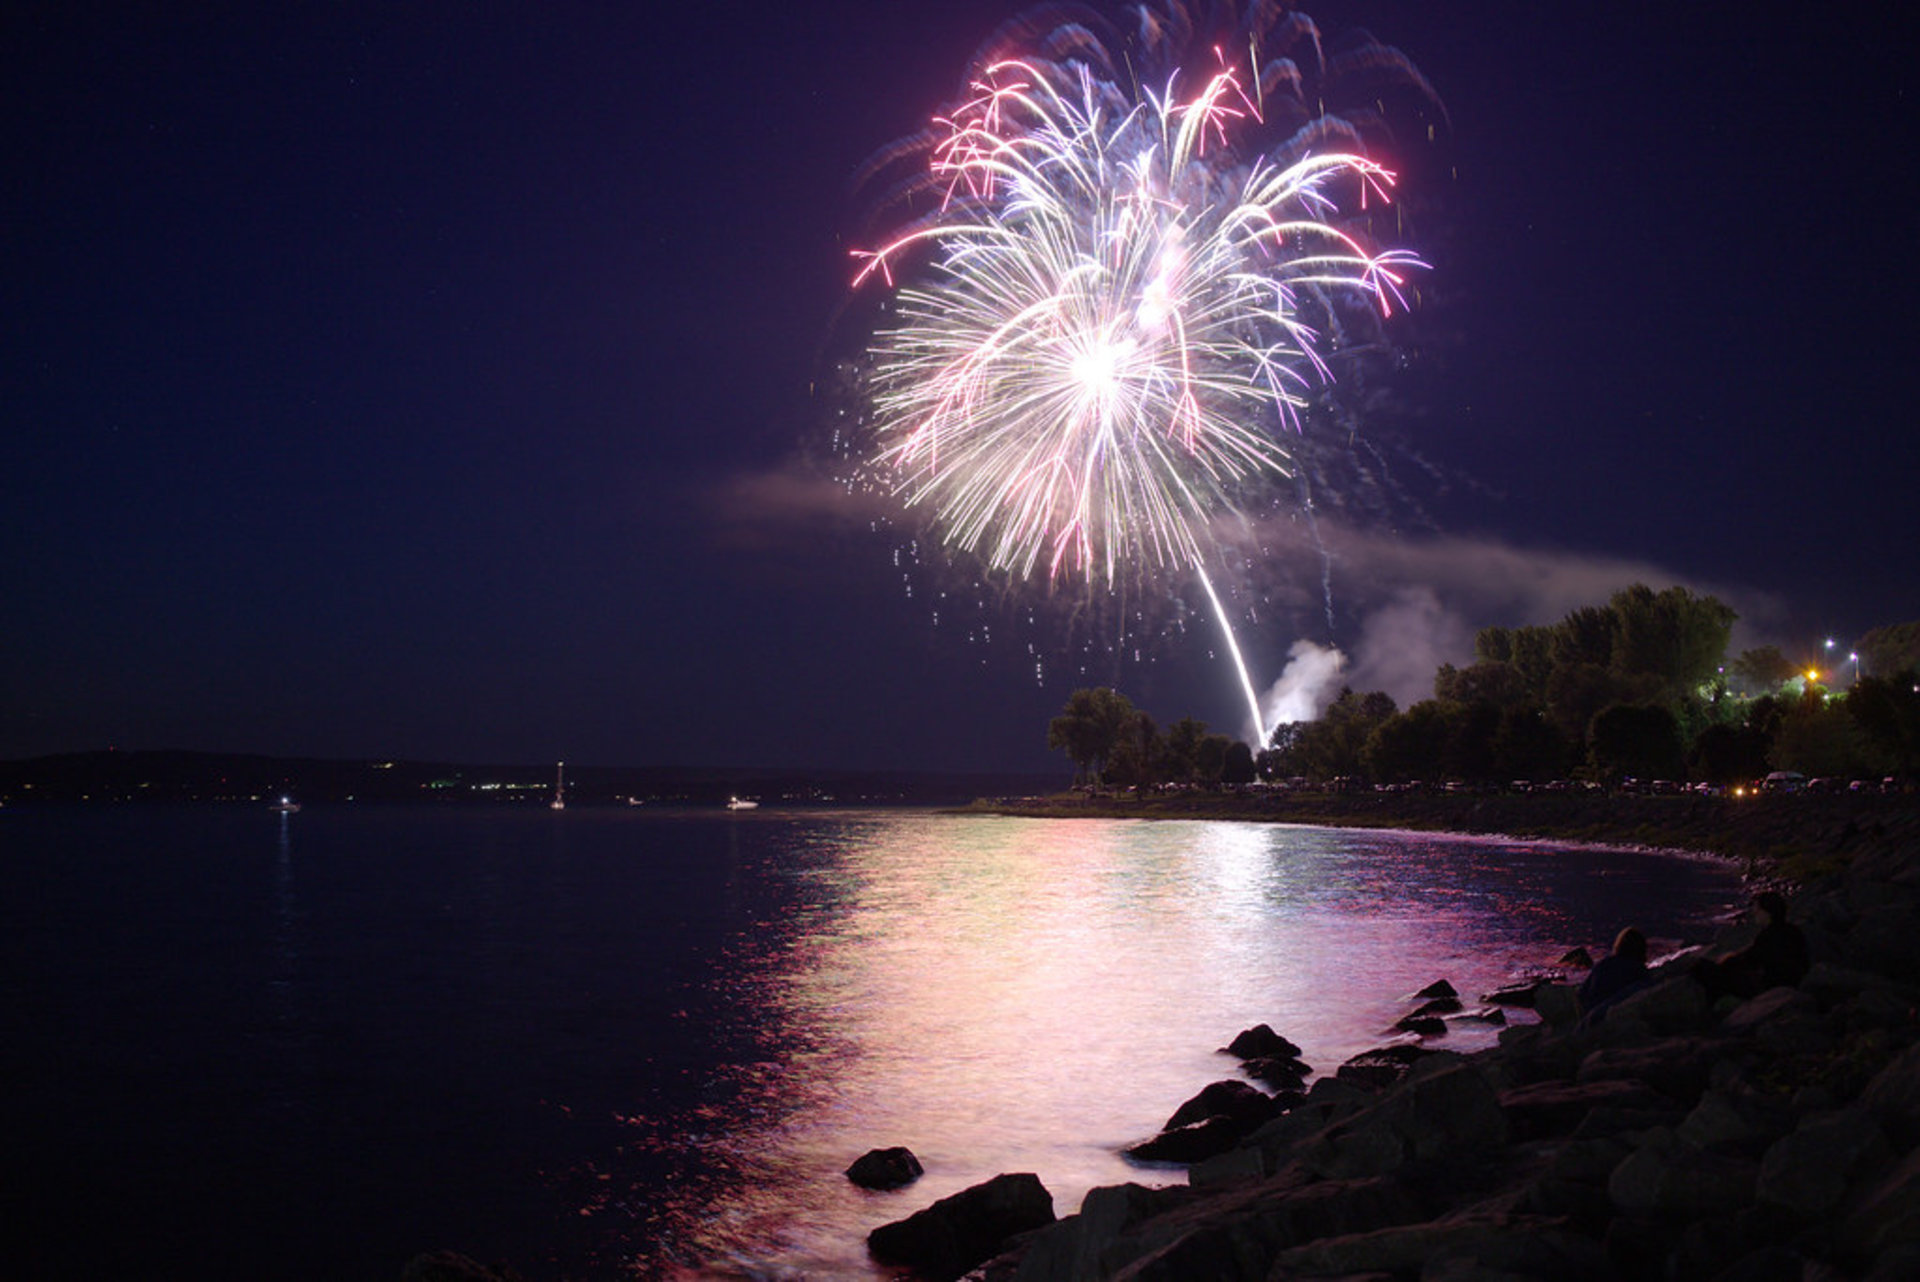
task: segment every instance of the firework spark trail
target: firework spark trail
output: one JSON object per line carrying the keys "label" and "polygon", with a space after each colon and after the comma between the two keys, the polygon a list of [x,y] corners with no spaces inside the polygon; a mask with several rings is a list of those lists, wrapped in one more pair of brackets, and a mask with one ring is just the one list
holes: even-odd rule
{"label": "firework spark trail", "polygon": [[1194,96],[1182,98],[1178,77],[1136,101],[1083,62],[1001,59],[987,64],[929,152],[939,210],[863,258],[856,285],[878,274],[890,285],[923,255],[926,279],[897,288],[891,325],[874,339],[875,458],[899,497],[929,511],[945,542],[1017,578],[1078,579],[1113,590],[1123,574],[1196,574],[1215,609],[1262,737],[1261,716],[1232,629],[1205,569],[1209,525],[1246,481],[1292,473],[1276,429],[1297,429],[1312,381],[1331,378],[1316,321],[1349,296],[1391,313],[1413,256],[1401,250],[1373,251],[1336,222],[1345,196],[1360,205],[1387,198],[1394,175],[1365,155],[1339,150],[1279,163],[1259,154],[1242,163],[1232,145],[1234,126],[1259,119],[1259,109],[1225,61]]}

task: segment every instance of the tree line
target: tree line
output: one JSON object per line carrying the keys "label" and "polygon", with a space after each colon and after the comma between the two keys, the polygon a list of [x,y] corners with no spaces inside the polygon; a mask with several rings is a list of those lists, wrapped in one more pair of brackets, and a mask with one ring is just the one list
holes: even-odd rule
{"label": "tree line", "polygon": [[1576,609],[1554,625],[1481,629],[1471,665],[1440,667],[1430,697],[1401,710],[1386,692],[1343,689],[1318,720],[1281,724],[1258,752],[1187,717],[1163,732],[1122,694],[1107,688],[1076,690],[1049,727],[1048,744],[1073,760],[1079,779],[1123,787],[1230,784],[1298,777],[1320,782],[1342,779],[1381,784],[1451,781],[1480,785],[1576,778],[1612,785],[1626,778],[1734,784],[1780,770],[1835,777],[1914,776],[1920,757],[1920,621],[1877,629],[1861,639],[1853,683],[1842,691],[1768,646],[1726,657],[1735,611],[1712,596],[1634,584],[1601,605]]}

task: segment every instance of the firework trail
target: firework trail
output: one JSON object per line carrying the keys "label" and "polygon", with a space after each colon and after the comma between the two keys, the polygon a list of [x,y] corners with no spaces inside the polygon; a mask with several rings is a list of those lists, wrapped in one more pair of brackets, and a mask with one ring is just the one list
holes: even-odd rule
{"label": "firework trail", "polygon": [[[1383,318],[1404,306],[1402,287],[1418,260],[1405,250],[1372,248],[1356,217],[1386,204],[1395,176],[1365,153],[1357,130],[1303,109],[1300,67],[1287,57],[1260,64],[1261,34],[1320,56],[1318,34],[1303,17],[1269,3],[1248,19],[1245,48],[1215,47],[1203,71],[1170,69],[1158,83],[1132,82],[1114,69],[1169,58],[1192,38],[1183,9],[1138,7],[1133,40],[1102,42],[1085,23],[1016,27],[1028,48],[978,59],[962,99],[901,150],[924,164],[908,192],[928,209],[862,257],[855,284],[877,279],[894,288],[890,319],[872,341],[873,461],[895,494],[928,514],[943,543],[1019,580],[1077,580],[1112,591],[1126,578],[1196,575],[1215,609],[1261,739],[1266,731],[1238,646],[1207,569],[1213,525],[1251,485],[1292,473],[1285,442],[1315,389],[1331,379],[1330,357],[1360,306]],[[1291,117],[1284,146],[1260,147],[1271,117]]]}

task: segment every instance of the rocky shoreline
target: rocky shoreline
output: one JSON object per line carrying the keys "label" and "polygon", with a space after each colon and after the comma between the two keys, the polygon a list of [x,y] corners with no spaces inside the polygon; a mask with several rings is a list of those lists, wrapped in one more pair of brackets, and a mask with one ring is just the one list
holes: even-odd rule
{"label": "rocky shoreline", "polygon": [[[1293,1046],[1264,1028],[1235,1043],[1241,1076],[1217,1083],[1174,1111],[1157,1152],[1189,1167],[1187,1186],[1120,1185],[1091,1191],[1078,1213],[1055,1220],[1046,1191],[1032,1175],[1002,1176],[875,1232],[876,1257],[928,1277],[993,1282],[1338,1278],[1410,1280],[1825,1279],[1920,1278],[1920,809],[1901,798],[1766,798],[1745,807],[1686,797],[1667,807],[1619,807],[1586,838],[1700,849],[1747,858],[1751,875],[1788,885],[1815,964],[1802,982],[1748,999],[1710,999],[1683,956],[1597,1021],[1582,1021],[1572,986],[1550,983],[1534,994],[1542,1022],[1505,1028],[1496,1047],[1466,1056],[1409,1042],[1365,1055],[1311,1081]],[[1517,800],[1443,797],[1431,816],[1398,804],[1384,826],[1524,834]],[[1362,827],[1364,798],[1334,798],[1335,822]],[[1752,927],[1731,927],[1707,951],[1738,948]],[[1195,817],[1229,817],[1184,796]],[[1037,813],[1039,808],[991,804],[996,812]],[[1121,813],[1090,802],[1076,813]]]}

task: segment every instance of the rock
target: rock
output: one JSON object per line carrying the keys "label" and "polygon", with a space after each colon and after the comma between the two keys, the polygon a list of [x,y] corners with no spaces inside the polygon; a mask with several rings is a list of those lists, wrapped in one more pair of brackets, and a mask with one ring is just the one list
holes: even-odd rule
{"label": "rock", "polygon": [[1686,1144],[1669,1128],[1660,1128],[1614,1169],[1607,1182],[1608,1195],[1617,1208],[1628,1215],[1666,1220],[1684,1220],[1732,1213],[1752,1203],[1759,1165],[1749,1160],[1698,1150]]}
{"label": "rock", "polygon": [[401,1273],[401,1282],[520,1282],[520,1274],[503,1266],[485,1266],[458,1252],[443,1250],[418,1255],[407,1262]]}
{"label": "rock", "polygon": [[1539,979],[1519,985],[1511,986],[1483,995],[1482,1000],[1496,1005],[1529,1008],[1535,1007],[1537,991],[1551,981]]}
{"label": "rock", "polygon": [[1765,1109],[1754,1100],[1729,1090],[1714,1088],[1706,1091],[1678,1128],[1680,1138],[1700,1149],[1714,1148],[1735,1150],[1756,1157],[1791,1126],[1791,1118],[1781,1114],[1777,1108]]}
{"label": "rock", "polygon": [[1334,1074],[1338,1080],[1365,1088],[1379,1089],[1398,1081],[1405,1076],[1413,1062],[1430,1052],[1415,1043],[1403,1042],[1360,1053],[1341,1065]]}
{"label": "rock", "polygon": [[1584,1084],[1552,1081],[1501,1091],[1497,1100],[1516,1138],[1524,1140],[1571,1134],[1596,1108],[1651,1110],[1671,1104],[1643,1083],[1630,1080],[1604,1080]]}
{"label": "rock", "polygon": [[1838,1205],[1849,1187],[1863,1172],[1883,1166],[1892,1153],[1879,1127],[1863,1109],[1855,1108],[1809,1116],[1792,1132],[1775,1142],[1762,1159],[1756,1193],[1761,1204],[1782,1208],[1810,1218],[1824,1214]]}
{"label": "rock", "polygon": [[1430,999],[1422,1003],[1408,1014],[1412,1017],[1420,1017],[1458,1013],[1462,1008],[1462,1003],[1457,997],[1443,996]]}
{"label": "rock", "polygon": [[1244,1061],[1242,1069],[1249,1077],[1285,1091],[1298,1090],[1312,1071],[1311,1067],[1298,1059],[1279,1057],[1261,1057]]}
{"label": "rock", "polygon": [[1125,1149],[1126,1155],[1138,1161],[1171,1163],[1185,1165],[1201,1161],[1227,1151],[1254,1129],[1255,1124],[1223,1115],[1212,1115],[1200,1120],[1165,1129],[1155,1136]]}
{"label": "rock", "polygon": [[1483,1261],[1481,1277],[1507,1276],[1573,1278],[1604,1276],[1604,1262],[1595,1246],[1568,1232],[1558,1220],[1542,1217],[1472,1211],[1431,1221],[1318,1240],[1279,1252],[1270,1276],[1283,1277],[1379,1273],[1423,1277],[1427,1261]]}
{"label": "rock", "polygon": [[853,1162],[845,1171],[846,1177],[857,1186],[873,1190],[890,1190],[902,1187],[916,1180],[924,1173],[922,1165],[911,1151],[903,1146],[871,1150]]}
{"label": "rock", "polygon": [[1879,1071],[1866,1086],[1858,1101],[1876,1120],[1890,1138],[1904,1150],[1920,1145],[1920,1043],[1908,1049]]}
{"label": "rock", "polygon": [[1594,964],[1593,958],[1588,950],[1582,946],[1578,946],[1563,954],[1556,964],[1561,967],[1566,968],[1591,969]]}
{"label": "rock", "polygon": [[1448,1029],[1444,1020],[1434,1016],[1414,1016],[1410,1015],[1396,1022],[1394,1026],[1397,1030],[1415,1034],[1423,1037],[1444,1036]]}
{"label": "rock", "polygon": [[1457,1018],[1459,1022],[1475,1022],[1498,1026],[1507,1025],[1507,1017],[1504,1011],[1495,1006],[1483,1006],[1469,1011],[1463,1011]]}
{"label": "rock", "polygon": [[1577,987],[1553,983],[1542,983],[1534,988],[1532,1005],[1543,1021],[1555,1030],[1564,1030],[1572,1027],[1581,1016]]}
{"label": "rock", "polygon": [[1672,1100],[1689,1108],[1698,1102],[1707,1085],[1712,1066],[1722,1049],[1717,1043],[1700,1037],[1678,1037],[1636,1046],[1604,1047],[1593,1051],[1582,1060],[1575,1075],[1579,1082],[1625,1079],[1641,1080]]}
{"label": "rock", "polygon": [[1275,1109],[1273,1099],[1246,1083],[1235,1080],[1224,1080],[1212,1083],[1178,1107],[1162,1127],[1162,1131],[1170,1131],[1216,1116],[1223,1116],[1245,1124],[1245,1129],[1250,1131],[1273,1116]]}
{"label": "rock", "polygon": [[1438,980],[1415,993],[1414,997],[1423,999],[1434,998],[1458,998],[1458,992],[1445,978]]}
{"label": "rock", "polygon": [[1710,1007],[1704,987],[1687,975],[1676,975],[1661,980],[1618,1000],[1608,1011],[1605,1022],[1640,1023],[1656,1035],[1665,1036],[1695,1032],[1705,1028],[1709,1021]]}
{"label": "rock", "polygon": [[1373,1105],[1334,1124],[1295,1147],[1296,1158],[1324,1177],[1337,1179],[1385,1175],[1407,1163],[1442,1158],[1459,1158],[1498,1149],[1509,1141],[1510,1129],[1493,1085],[1480,1065],[1456,1055],[1432,1052],[1432,1058],[1411,1069],[1403,1082]]}
{"label": "rock", "polygon": [[1119,1245],[1134,1226],[1159,1215],[1170,1213],[1194,1200],[1191,1192],[1181,1188],[1149,1189],[1134,1183],[1090,1189],[1083,1200],[1080,1211],[1034,1233],[1014,1275],[1021,1282],[1044,1282],[1105,1276],[1115,1263],[1147,1248],[1135,1246],[1131,1252]]}
{"label": "rock", "polygon": [[996,1254],[1009,1237],[1055,1222],[1051,1196],[1035,1174],[1003,1174],[936,1202],[909,1217],[880,1226],[868,1234],[868,1250],[880,1263],[906,1266],[937,1282],[952,1282]]}
{"label": "rock", "polygon": [[1225,1047],[1226,1052],[1242,1059],[1263,1058],[1300,1058],[1301,1048],[1275,1032],[1269,1025],[1263,1023],[1240,1033]]}
{"label": "rock", "polygon": [[1899,1164],[1851,1203],[1839,1226],[1839,1242],[1857,1258],[1872,1259],[1898,1248],[1920,1243],[1920,1149],[1907,1154]]}

